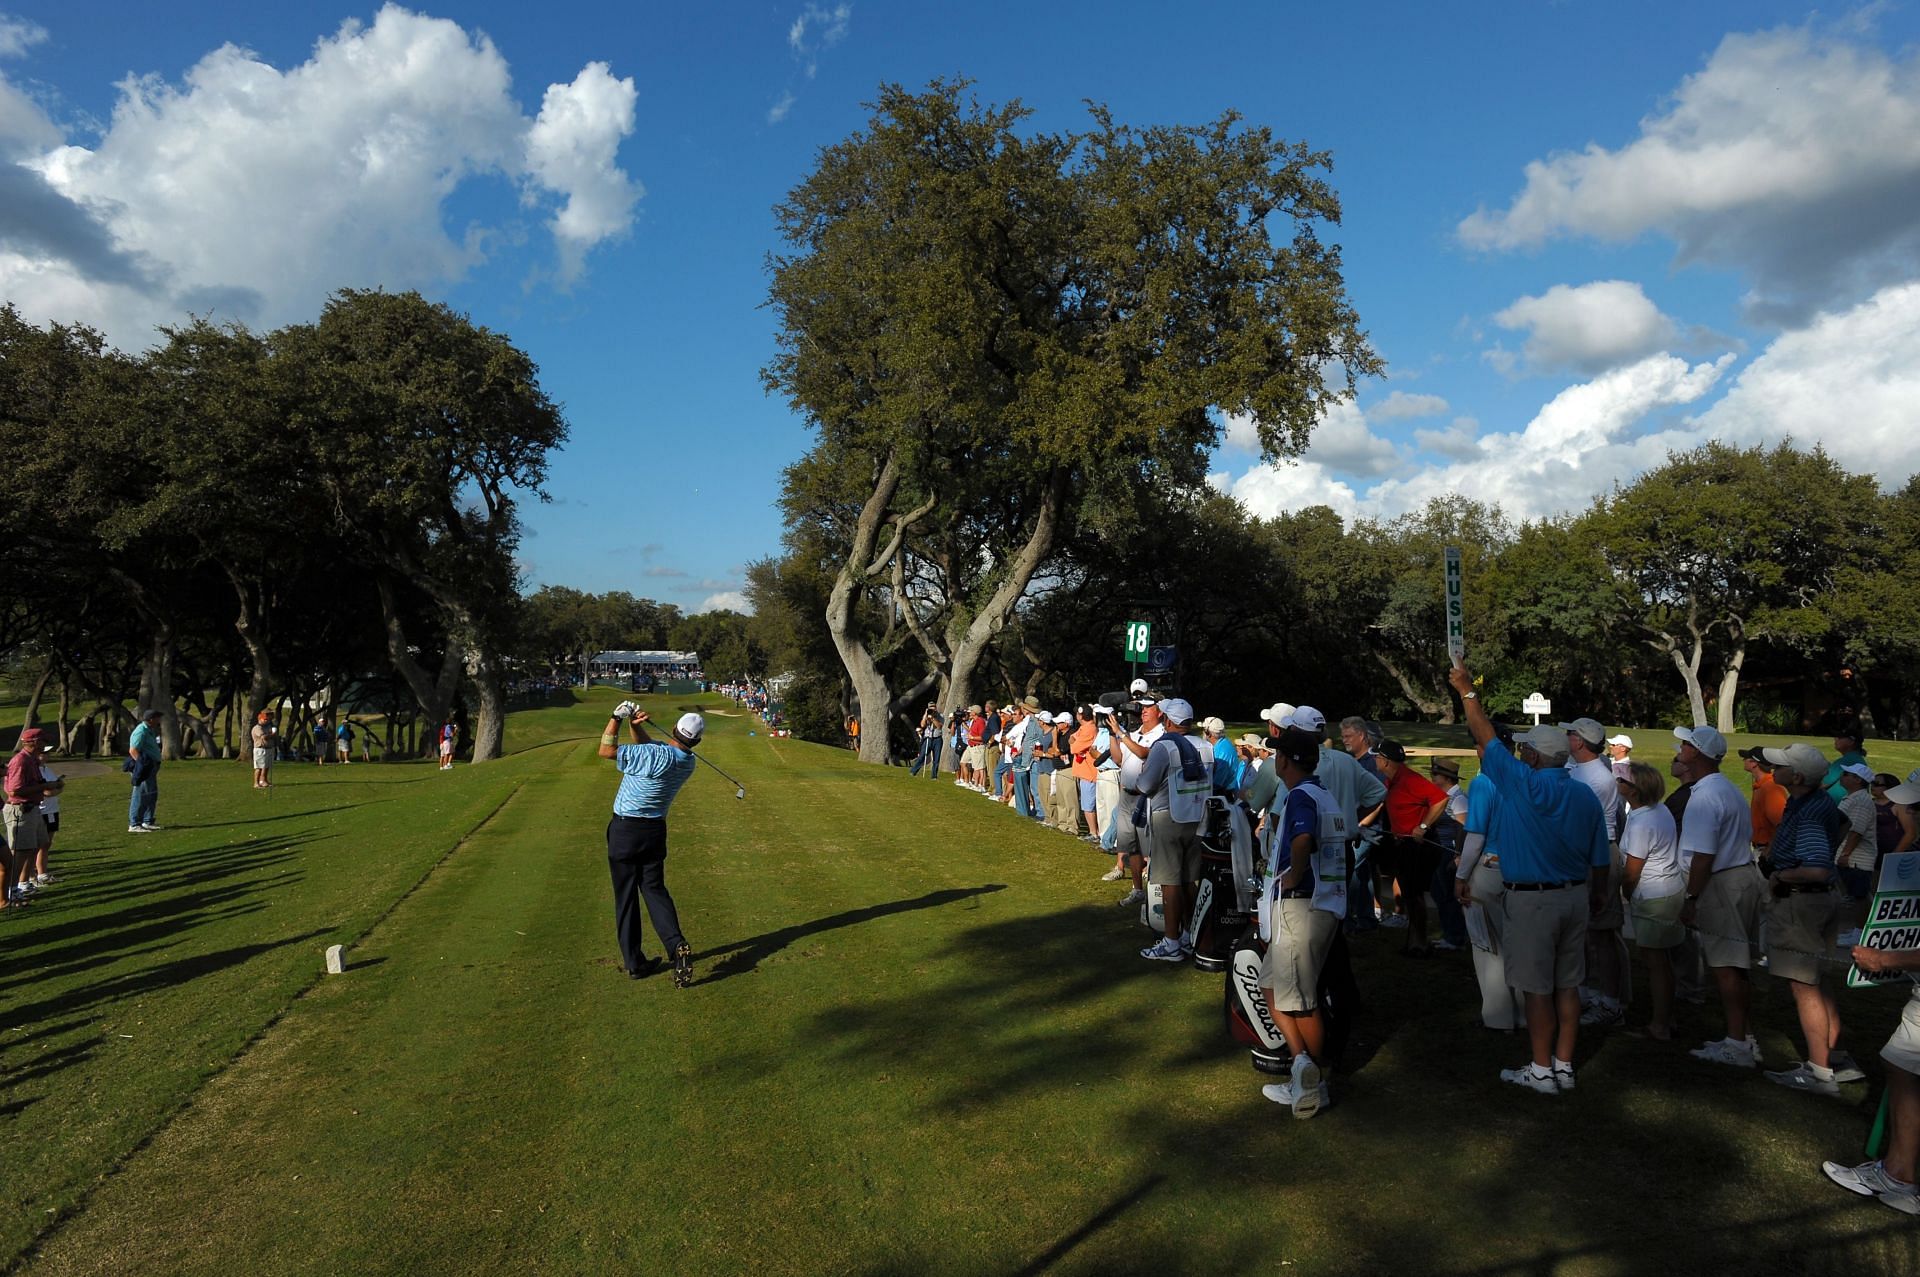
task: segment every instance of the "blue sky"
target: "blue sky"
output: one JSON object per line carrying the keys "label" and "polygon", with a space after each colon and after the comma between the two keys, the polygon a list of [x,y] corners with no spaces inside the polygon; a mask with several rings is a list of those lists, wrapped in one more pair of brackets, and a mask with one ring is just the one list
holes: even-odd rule
{"label": "blue sky", "polygon": [[775,246],[770,210],[827,145],[861,126],[876,85],[965,74],[986,100],[1024,99],[1043,128],[1079,127],[1089,98],[1131,123],[1201,123],[1228,109],[1334,154],[1348,284],[1390,373],[1330,418],[1299,465],[1262,466],[1230,422],[1215,481],[1261,514],[1323,501],[1350,515],[1390,517],[1448,490],[1493,499],[1523,515],[1566,509],[1701,439],[1821,441],[1848,465],[1902,483],[1920,464],[1920,97],[1915,4],[1828,9],[1769,4],[973,4],[443,5],[422,9],[248,3],[50,5],[0,0],[0,293],[35,319],[85,320],[131,348],[186,308],[264,326],[310,317],[332,286],[417,287],[508,333],[535,357],[573,427],[551,470],[552,504],[528,508],[524,558],[532,581],[634,591],[694,610],[735,600],[745,562],[778,551],[780,469],[808,445],[804,424],[762,391],[758,372],[773,350],[763,260]]}

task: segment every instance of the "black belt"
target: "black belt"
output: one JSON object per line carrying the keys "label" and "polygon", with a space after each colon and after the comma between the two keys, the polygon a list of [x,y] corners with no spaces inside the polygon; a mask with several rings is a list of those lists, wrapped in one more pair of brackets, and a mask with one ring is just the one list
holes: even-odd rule
{"label": "black belt", "polygon": [[1797,894],[1827,893],[1831,891],[1833,885],[1831,881],[1816,883],[1774,883],[1773,890],[1778,893]]}
{"label": "black belt", "polygon": [[1749,861],[1719,869],[1711,871],[1713,875],[1750,867],[1754,866],[1754,860]]}
{"label": "black belt", "polygon": [[630,816],[615,812],[612,817],[617,820],[644,821],[662,821],[664,817]]}
{"label": "black belt", "polygon": [[1282,900],[1310,899],[1314,893],[1311,886],[1297,888],[1283,889],[1278,897]]}
{"label": "black belt", "polygon": [[1584,880],[1568,880],[1564,881],[1529,883],[1502,882],[1504,889],[1510,891],[1544,891],[1564,889],[1584,885]]}

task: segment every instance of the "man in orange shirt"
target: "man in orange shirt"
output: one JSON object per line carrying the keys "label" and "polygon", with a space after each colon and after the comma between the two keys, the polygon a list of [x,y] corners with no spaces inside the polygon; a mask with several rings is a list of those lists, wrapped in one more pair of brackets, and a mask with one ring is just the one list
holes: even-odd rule
{"label": "man in orange shirt", "polygon": [[1079,807],[1088,828],[1088,841],[1098,841],[1100,829],[1096,806],[1097,761],[1094,756],[1094,744],[1099,732],[1092,706],[1084,703],[1077,708],[1077,724],[1070,739],[1071,771]]}
{"label": "man in orange shirt", "polygon": [[1788,795],[1785,789],[1775,781],[1771,770],[1760,757],[1761,749],[1757,748],[1738,751],[1752,782],[1750,805],[1753,849],[1763,874],[1771,872],[1770,847],[1776,828],[1783,816]]}

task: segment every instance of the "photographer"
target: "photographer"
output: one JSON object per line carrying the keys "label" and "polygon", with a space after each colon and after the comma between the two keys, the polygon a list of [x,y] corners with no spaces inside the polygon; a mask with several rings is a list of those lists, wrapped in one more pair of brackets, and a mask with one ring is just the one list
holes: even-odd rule
{"label": "photographer", "polygon": [[936,704],[928,704],[918,727],[920,746],[918,756],[910,768],[910,775],[917,776],[922,766],[928,766],[930,778],[937,779],[945,729],[941,714]]}

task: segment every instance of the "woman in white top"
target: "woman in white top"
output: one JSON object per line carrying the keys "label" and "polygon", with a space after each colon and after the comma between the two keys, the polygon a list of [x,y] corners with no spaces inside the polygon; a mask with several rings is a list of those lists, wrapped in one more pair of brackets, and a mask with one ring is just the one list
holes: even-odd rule
{"label": "woman in white top", "polygon": [[1624,862],[1623,891],[1628,898],[1636,943],[1646,956],[1652,1012],[1646,1031],[1648,1037],[1663,1041],[1671,1040],[1674,991],[1674,971],[1670,951],[1684,939],[1685,929],[1680,920],[1686,880],[1677,845],[1678,835],[1674,817],[1664,804],[1665,781],[1656,767],[1633,761],[1628,776],[1617,781],[1630,809],[1621,846]]}

